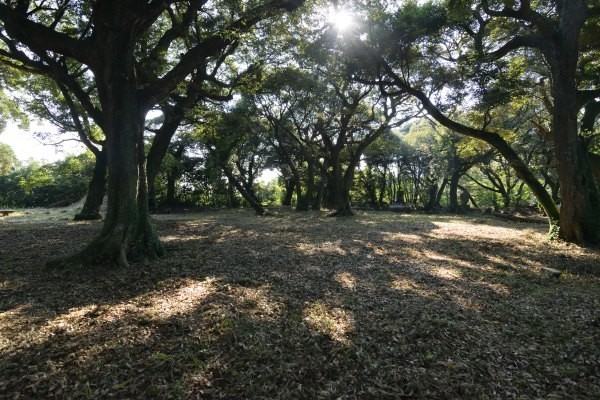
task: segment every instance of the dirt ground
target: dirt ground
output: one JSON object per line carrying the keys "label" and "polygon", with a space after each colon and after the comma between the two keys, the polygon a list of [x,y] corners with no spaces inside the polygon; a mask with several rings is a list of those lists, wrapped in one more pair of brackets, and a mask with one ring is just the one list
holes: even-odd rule
{"label": "dirt ground", "polygon": [[[78,398],[85,399],[129,398],[192,399],[600,399],[600,251],[545,240],[546,226],[500,220],[486,216],[404,215],[392,213],[362,212],[350,219],[327,218],[324,213],[298,213],[277,209],[272,217],[257,217],[245,210],[154,216],[157,229],[169,256],[160,262],[132,264],[127,270],[97,266],[74,270],[47,270],[44,261],[81,249],[100,229],[102,222],[72,222],[73,209],[21,211],[0,219],[0,399]],[[544,271],[544,266],[564,271],[558,280]]]}

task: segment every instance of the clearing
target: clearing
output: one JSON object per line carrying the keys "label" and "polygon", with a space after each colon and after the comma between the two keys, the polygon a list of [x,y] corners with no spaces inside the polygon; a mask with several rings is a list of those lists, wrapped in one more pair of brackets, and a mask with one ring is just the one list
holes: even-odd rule
{"label": "clearing", "polygon": [[[44,261],[81,248],[101,227],[101,222],[71,222],[72,209],[22,212],[0,219],[0,399],[34,398],[371,399],[402,398],[455,399],[594,399],[600,397],[600,251],[544,240],[546,227],[479,216],[453,217],[364,212],[347,219],[326,218],[324,213],[297,213],[280,210],[274,216],[256,217],[249,211],[208,212],[201,214],[155,216],[157,229],[168,251],[167,260],[124,269],[44,270]],[[544,267],[564,271],[558,279],[544,272]]]}

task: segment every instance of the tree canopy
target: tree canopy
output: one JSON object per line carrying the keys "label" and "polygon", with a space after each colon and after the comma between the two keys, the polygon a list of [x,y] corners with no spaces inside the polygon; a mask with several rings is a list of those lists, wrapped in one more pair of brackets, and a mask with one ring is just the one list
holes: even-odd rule
{"label": "tree canopy", "polygon": [[[126,1],[90,2],[68,1],[0,1],[0,53],[5,87],[20,88],[27,110],[78,134],[97,158],[88,198],[102,198],[107,184],[108,209],[102,233],[82,252],[60,263],[106,262],[126,266],[128,258],[156,258],[165,254],[149,220],[149,210],[159,200],[175,206],[177,194],[211,191],[235,205],[235,191],[260,214],[266,213],[257,190],[260,173],[269,167],[280,172],[284,205],[296,200],[296,210],[331,208],[334,215],[352,215],[352,203],[364,202],[380,209],[394,202],[431,211],[443,207],[452,212],[462,212],[468,204],[539,205],[549,220],[551,234],[574,243],[600,242],[600,162],[597,119],[600,114],[599,50],[600,3],[596,0],[523,2],[461,0],[333,3],[274,0],[267,2],[217,1]],[[93,216],[99,206],[89,206]]]}

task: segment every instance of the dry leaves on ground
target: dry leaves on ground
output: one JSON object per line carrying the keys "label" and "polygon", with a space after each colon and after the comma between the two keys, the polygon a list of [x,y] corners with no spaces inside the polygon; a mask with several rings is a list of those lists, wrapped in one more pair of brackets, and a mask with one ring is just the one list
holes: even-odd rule
{"label": "dry leaves on ground", "polygon": [[[77,270],[44,270],[45,260],[79,249],[102,227],[100,222],[74,223],[65,212],[19,214],[0,219],[0,398],[66,398],[339,399],[455,398],[474,399],[600,398],[600,252],[544,240],[545,226],[496,220],[489,217],[461,217],[362,213],[347,219],[326,218],[323,213],[297,213],[281,210],[271,217],[256,217],[247,211],[208,212],[203,214],[155,216],[157,229],[168,251],[167,260],[115,270],[100,266]],[[544,273],[543,266],[565,271],[558,280]]]}

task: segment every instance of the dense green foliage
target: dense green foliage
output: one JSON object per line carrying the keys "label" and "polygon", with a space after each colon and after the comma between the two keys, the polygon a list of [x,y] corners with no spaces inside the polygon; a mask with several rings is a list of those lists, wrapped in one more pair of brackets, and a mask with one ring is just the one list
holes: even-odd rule
{"label": "dense green foliage", "polygon": [[0,207],[14,207],[18,208],[64,206],[77,201],[85,196],[93,165],[93,160],[89,152],[78,156],[70,156],[61,161],[50,164],[40,164],[36,162],[30,162],[23,166],[17,167],[5,174],[0,174]]}

